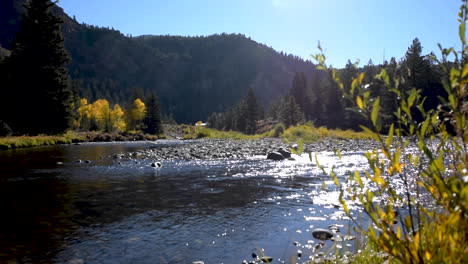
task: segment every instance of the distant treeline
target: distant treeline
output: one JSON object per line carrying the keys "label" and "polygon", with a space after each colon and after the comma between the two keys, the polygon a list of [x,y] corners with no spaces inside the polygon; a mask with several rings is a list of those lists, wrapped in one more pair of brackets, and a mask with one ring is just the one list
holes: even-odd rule
{"label": "distant treeline", "polygon": [[[325,73],[315,75],[313,79],[308,79],[306,74],[302,72],[297,72],[294,77],[288,93],[270,104],[265,110],[258,102],[252,90],[245,99],[227,111],[212,114],[208,121],[208,126],[223,130],[234,130],[251,133],[257,129],[262,129],[261,124],[282,122],[286,127],[307,121],[312,121],[315,126],[324,126],[332,128],[360,130],[360,125],[367,125],[366,120],[352,108],[350,99],[343,96],[352,90],[353,78],[360,77],[365,84],[371,98],[382,97],[382,104],[380,118],[384,127],[395,121],[395,113],[399,104],[399,99],[396,94],[386,89],[383,82],[375,81],[373,77],[379,73],[384,67],[389,75],[390,80],[401,80],[398,86],[402,96],[409,94],[412,89],[418,89],[426,99],[418,111],[414,112],[414,117],[417,122],[422,111],[428,111],[437,107],[447,96],[442,84],[444,76],[441,65],[435,63],[434,54],[423,55],[420,41],[416,37],[402,59],[398,61],[394,58],[379,65],[374,65],[371,60],[363,67],[359,68],[356,63],[347,62],[345,68],[338,71],[339,76],[343,83],[343,87],[339,87],[333,80],[333,77]],[[242,120],[247,120],[251,123],[256,123],[257,127],[246,126]],[[444,59],[442,63],[451,64]],[[249,104],[256,103],[255,107]],[[256,109],[254,111],[246,109]]]}

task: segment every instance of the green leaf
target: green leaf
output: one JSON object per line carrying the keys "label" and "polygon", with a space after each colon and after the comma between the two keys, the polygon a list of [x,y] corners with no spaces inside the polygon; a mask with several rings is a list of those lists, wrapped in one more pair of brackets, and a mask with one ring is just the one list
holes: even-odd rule
{"label": "green leaf", "polygon": [[388,149],[389,148],[390,148],[393,142],[394,132],[394,123],[392,123],[389,130],[388,135],[386,139],[385,143]]}
{"label": "green leaf", "polygon": [[372,123],[375,125],[377,125],[377,120],[380,109],[380,97],[377,97],[373,104],[371,116]]}
{"label": "green leaf", "polygon": [[466,31],[465,29],[466,25],[463,21],[463,23],[460,23],[459,30],[459,36],[461,41],[465,46],[466,44],[466,37],[465,33]]}
{"label": "green leaf", "polygon": [[430,123],[431,119],[431,118],[429,115],[423,123],[422,122],[421,129],[421,136],[425,137],[424,136],[426,135],[427,129]]}
{"label": "green leaf", "polygon": [[339,159],[342,159],[342,154],[340,149],[337,149],[335,152]]}
{"label": "green leaf", "polygon": [[341,187],[341,184],[336,174],[332,171],[330,174],[330,175],[332,178],[336,186],[339,188]]}
{"label": "green leaf", "polygon": [[465,78],[468,74],[468,64],[466,64],[463,69],[462,74],[462,78]]}
{"label": "green leaf", "polygon": [[390,79],[388,74],[385,68],[383,68],[378,76],[379,79],[383,80],[386,86],[390,86]]}
{"label": "green leaf", "polygon": [[452,109],[456,109],[457,107],[456,101],[454,96],[453,94],[449,94],[448,100],[449,99],[450,106]]}
{"label": "green leaf", "polygon": [[414,104],[417,94],[417,90],[416,89],[412,89],[408,99],[408,108],[411,108]]}
{"label": "green leaf", "polygon": [[359,172],[357,171],[354,172],[354,173],[356,181],[362,189],[364,186]]}
{"label": "green leaf", "polygon": [[378,137],[377,138],[377,133],[366,127],[362,125],[359,125],[360,128],[365,132],[369,134],[374,138],[377,139]]}

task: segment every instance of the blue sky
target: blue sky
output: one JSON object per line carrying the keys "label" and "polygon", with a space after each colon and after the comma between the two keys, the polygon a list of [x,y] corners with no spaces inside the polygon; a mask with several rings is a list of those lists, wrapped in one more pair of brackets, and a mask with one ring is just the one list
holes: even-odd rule
{"label": "blue sky", "polygon": [[400,59],[404,54],[414,38],[418,37],[423,45],[423,53],[433,52],[440,54],[437,43],[441,43],[445,47],[459,46],[458,36],[457,13],[461,2],[454,0],[132,0],[60,0],[59,5],[71,16],[75,15],[79,22],[118,29],[123,33],[135,36],[144,34],[165,35],[200,36],[218,33],[241,33],[276,50],[297,55],[305,59],[311,59],[310,54],[317,52],[317,41],[321,42],[326,51],[328,63],[336,67],[343,67],[349,58],[353,61],[360,58],[362,66],[372,59],[375,64],[381,63],[384,57],[388,60],[393,56]]}

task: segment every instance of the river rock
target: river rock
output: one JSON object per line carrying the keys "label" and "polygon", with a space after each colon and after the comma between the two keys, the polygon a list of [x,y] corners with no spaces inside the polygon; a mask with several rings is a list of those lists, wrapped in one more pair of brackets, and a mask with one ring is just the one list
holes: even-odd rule
{"label": "river rock", "polygon": [[267,263],[271,263],[273,260],[273,258],[269,256],[265,256],[260,258],[262,262]]}
{"label": "river rock", "polygon": [[291,158],[291,153],[290,151],[285,149],[286,148],[279,148],[278,150],[279,154],[280,152],[282,156],[283,154],[283,157],[287,158]]}
{"label": "river rock", "polygon": [[163,166],[162,165],[160,162],[153,162],[151,165],[151,167],[155,167],[159,168]]}
{"label": "river rock", "polygon": [[202,261],[196,261],[192,262],[192,264],[204,264],[204,262]]}
{"label": "river rock", "polygon": [[285,158],[281,153],[277,152],[272,152],[267,155],[267,159],[269,159],[279,161],[284,160]]}
{"label": "river rock", "polygon": [[312,231],[312,233],[313,237],[320,240],[327,240],[331,239],[334,235],[333,233],[328,230],[320,228],[318,228]]}

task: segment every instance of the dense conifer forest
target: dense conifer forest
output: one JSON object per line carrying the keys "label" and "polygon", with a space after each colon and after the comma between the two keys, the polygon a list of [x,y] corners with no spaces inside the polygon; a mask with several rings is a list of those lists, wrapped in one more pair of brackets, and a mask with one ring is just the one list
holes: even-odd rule
{"label": "dense conifer forest", "polygon": [[[296,56],[277,51],[240,34],[222,34],[194,37],[172,36],[126,36],[115,29],[98,27],[81,23],[65,14],[62,9],[54,5],[50,11],[61,20],[61,32],[63,36],[63,60],[57,67],[67,67],[60,70],[64,86],[62,112],[70,111],[70,107],[75,109],[72,114],[77,118],[80,97],[92,102],[105,98],[110,105],[117,105],[126,111],[132,109],[132,105],[137,98],[150,103],[152,93],[159,98],[162,115],[166,120],[174,120],[180,123],[193,123],[199,120],[208,121],[209,125],[219,129],[241,131],[247,133],[256,133],[260,119],[265,123],[281,122],[286,126],[311,121],[317,126],[359,130],[365,122],[360,116],[348,109],[350,102],[342,94],[352,89],[352,79],[363,72],[368,79],[386,68],[392,78],[399,71],[409,81],[400,86],[404,93],[414,88],[420,89],[426,98],[424,109],[434,109],[445,95],[441,82],[441,67],[432,60],[433,54],[422,54],[422,45],[416,37],[409,45],[408,51],[399,58],[393,58],[380,64],[370,61],[362,67],[349,61],[345,68],[338,71],[343,81],[343,90],[334,83],[332,77],[319,70],[309,61]],[[2,72],[0,83],[5,107],[11,109],[22,108],[24,103],[30,104],[28,111],[41,108],[47,102],[34,95],[36,83],[28,83],[16,88],[17,82],[8,81],[13,75],[20,79],[32,80],[33,71],[27,72],[23,66],[28,64],[27,54],[20,60],[15,59],[15,43],[21,40],[21,23],[25,0],[6,0],[1,3],[0,27],[0,57]],[[392,121],[397,99],[380,83],[370,82],[368,87],[371,97],[383,96],[382,120],[384,124]],[[47,49],[38,45],[29,45],[39,53]],[[19,61],[17,67],[12,67],[8,61]],[[64,130],[60,127],[51,132]],[[46,112],[37,115],[51,115]],[[10,112],[5,108],[3,114]],[[74,103],[67,104],[72,98]]]}

